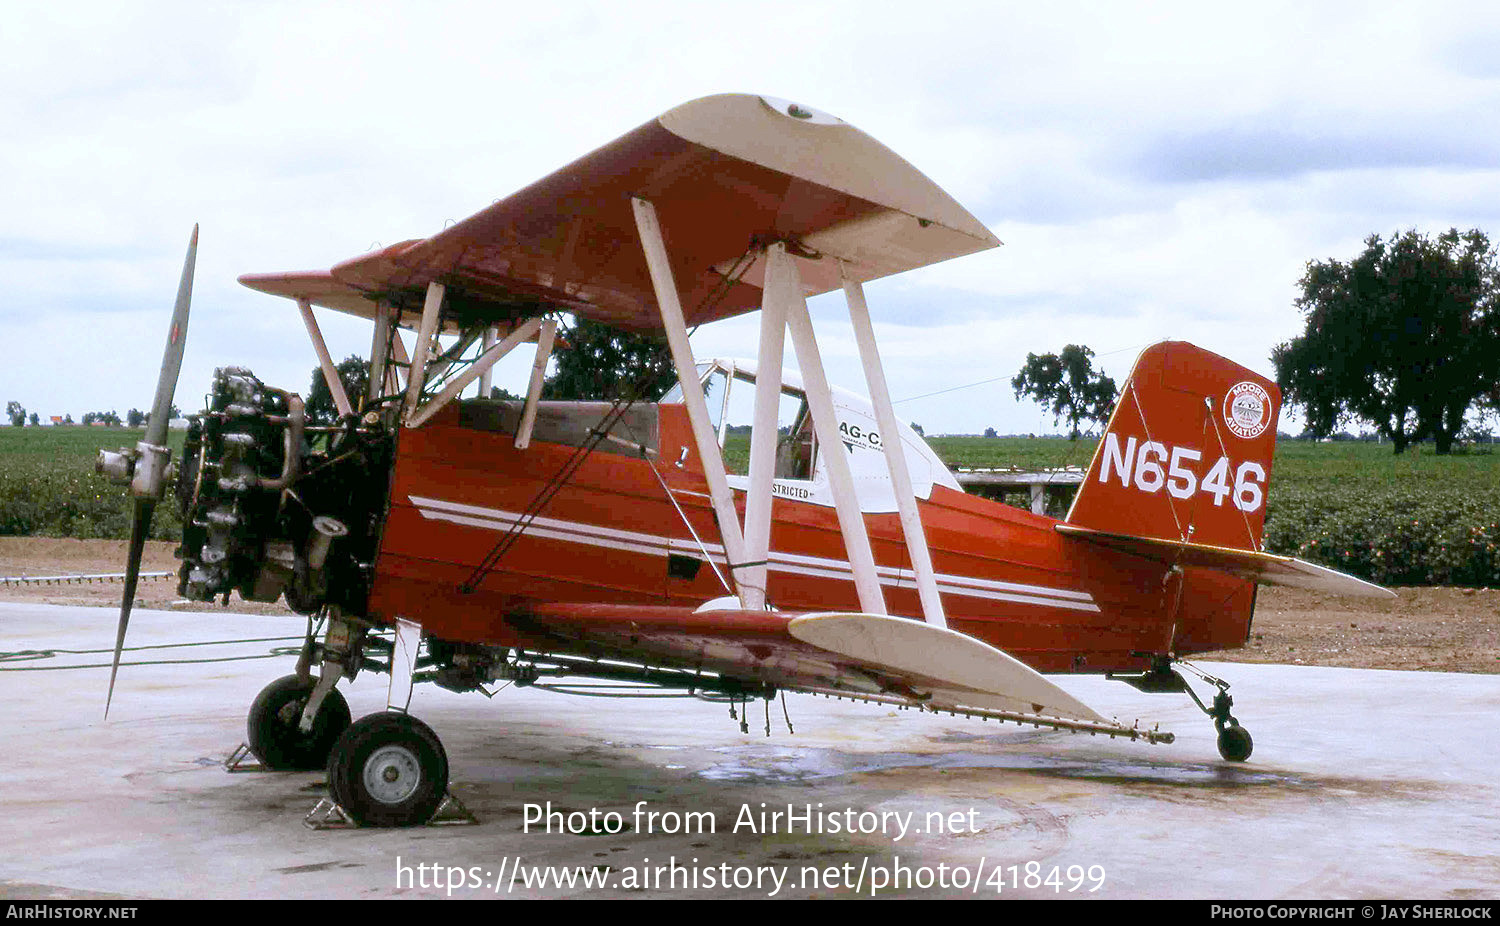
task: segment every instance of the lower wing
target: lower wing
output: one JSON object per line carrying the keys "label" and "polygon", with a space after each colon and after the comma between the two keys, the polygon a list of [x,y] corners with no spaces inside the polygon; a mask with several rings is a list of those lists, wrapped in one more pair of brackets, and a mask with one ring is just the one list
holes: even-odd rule
{"label": "lower wing", "polygon": [[540,652],[555,652],[712,672],[718,675],[755,680],[782,688],[894,696],[943,710],[969,708],[1051,716],[1104,724],[1105,718],[1032,669],[1002,651],[961,633],[910,619],[855,613],[793,613],[735,610],[696,610],[685,607],[554,602],[531,606],[511,614],[507,621]]}

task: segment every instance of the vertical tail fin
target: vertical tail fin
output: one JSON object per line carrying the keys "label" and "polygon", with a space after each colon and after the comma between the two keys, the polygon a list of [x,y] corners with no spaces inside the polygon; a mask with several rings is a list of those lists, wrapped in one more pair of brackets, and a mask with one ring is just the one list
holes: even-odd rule
{"label": "vertical tail fin", "polygon": [[1136,362],[1066,520],[1070,525],[1113,534],[1247,550],[1259,550],[1281,398],[1274,382],[1213,353],[1184,342],[1161,342],[1146,349]]}

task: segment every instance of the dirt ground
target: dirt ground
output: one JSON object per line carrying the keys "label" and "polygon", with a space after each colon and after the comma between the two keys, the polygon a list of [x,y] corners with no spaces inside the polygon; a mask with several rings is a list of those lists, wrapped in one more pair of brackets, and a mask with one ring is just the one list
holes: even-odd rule
{"label": "dirt ground", "polygon": [[[124,586],[120,580],[95,580],[51,581],[43,583],[7,584],[4,580],[23,576],[32,578],[121,574],[125,570],[128,542],[122,541],[19,537],[0,537],[0,601],[26,601],[46,604],[119,607]],[[163,610],[207,610],[220,605],[181,599],[176,593],[179,562],[174,555],[175,542],[148,541],[144,550],[135,606]],[[285,614],[293,613],[280,602],[272,604],[244,601],[232,595],[226,610],[238,613]],[[151,578],[148,573],[170,573],[165,578]]]}
{"label": "dirt ground", "polygon": [[[1205,660],[1500,674],[1500,589],[1399,588],[1395,600],[1340,598],[1288,588],[1264,587],[1260,591],[1249,644],[1243,649],[1194,657]],[[0,537],[0,578],[118,573],[124,570],[126,542]],[[0,600],[107,607],[118,605],[122,587],[118,581],[9,585],[0,582]],[[217,605],[181,601],[176,594],[174,544],[150,541],[145,552],[142,572],[173,572],[173,578],[140,581],[136,606],[163,609],[200,610]],[[227,610],[249,613],[289,613],[283,606],[244,602],[232,596]]]}

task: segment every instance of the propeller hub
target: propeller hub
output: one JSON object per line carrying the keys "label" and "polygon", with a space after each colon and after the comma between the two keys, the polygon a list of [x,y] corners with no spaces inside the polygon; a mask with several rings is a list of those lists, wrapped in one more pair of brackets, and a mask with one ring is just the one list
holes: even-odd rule
{"label": "propeller hub", "polygon": [[167,481],[167,469],[170,462],[171,452],[169,448],[152,444],[142,441],[137,444],[136,458],[130,483],[131,494],[138,498],[161,499],[165,492]]}
{"label": "propeller hub", "polygon": [[132,480],[134,472],[134,452],[126,449],[116,452],[101,450],[96,461],[95,470],[96,474],[104,476],[112,483],[116,485],[129,485]]}

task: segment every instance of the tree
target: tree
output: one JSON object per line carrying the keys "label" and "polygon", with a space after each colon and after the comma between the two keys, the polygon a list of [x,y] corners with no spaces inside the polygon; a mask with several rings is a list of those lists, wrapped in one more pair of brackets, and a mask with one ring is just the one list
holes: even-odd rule
{"label": "tree", "polygon": [[1414,230],[1390,237],[1369,236],[1364,252],[1351,261],[1309,262],[1300,283],[1302,294],[1295,304],[1306,316],[1305,334],[1275,347],[1271,357],[1286,400],[1302,407],[1310,432],[1327,437],[1351,419],[1366,421],[1393,443],[1395,453],[1403,453],[1409,443],[1431,437],[1439,454],[1449,454],[1471,408],[1500,389],[1500,308],[1497,304],[1497,255],[1486,236],[1476,229],[1462,234],[1453,228],[1432,240]]}
{"label": "tree", "polygon": [[29,420],[30,426],[36,427],[40,425],[39,417],[38,413],[32,412]]}
{"label": "tree", "polygon": [[598,322],[580,318],[566,336],[568,347],[556,353],[556,372],[544,383],[543,396],[550,399],[578,400],[619,398],[628,394],[644,401],[655,401],[676,383],[676,373],[667,344],[656,338],[623,332]]}
{"label": "tree", "polygon": [[1054,415],[1054,424],[1066,419],[1070,429],[1070,440],[1077,440],[1080,435],[1080,423],[1086,420],[1105,424],[1117,398],[1117,388],[1113,379],[1092,368],[1093,352],[1089,348],[1070,344],[1059,354],[1028,354],[1026,364],[1011,381],[1017,399],[1028,397],[1050,408]]}
{"label": "tree", "polygon": [[82,420],[82,424],[87,425],[91,425],[97,423],[115,426],[120,425],[121,421],[118,415],[114,410],[106,412],[105,411],[85,413]]}
{"label": "tree", "polygon": [[[170,403],[167,417],[169,422],[183,416],[178,406]],[[150,412],[144,412],[142,420],[143,424],[149,425],[151,415]]]}
{"label": "tree", "polygon": [[[305,406],[306,419],[309,423],[325,425],[334,423],[338,418],[338,411],[320,365],[312,369],[312,380]],[[359,355],[350,355],[335,367],[348,399],[357,406],[360,399],[366,394],[368,385],[368,363]]]}
{"label": "tree", "polygon": [[137,428],[142,426],[146,420],[147,414],[136,408],[131,408],[128,412],[126,418],[127,425],[132,428]]}
{"label": "tree", "polygon": [[19,402],[13,400],[8,402],[6,410],[6,414],[10,418],[12,426],[21,427],[25,424],[27,412]]}

